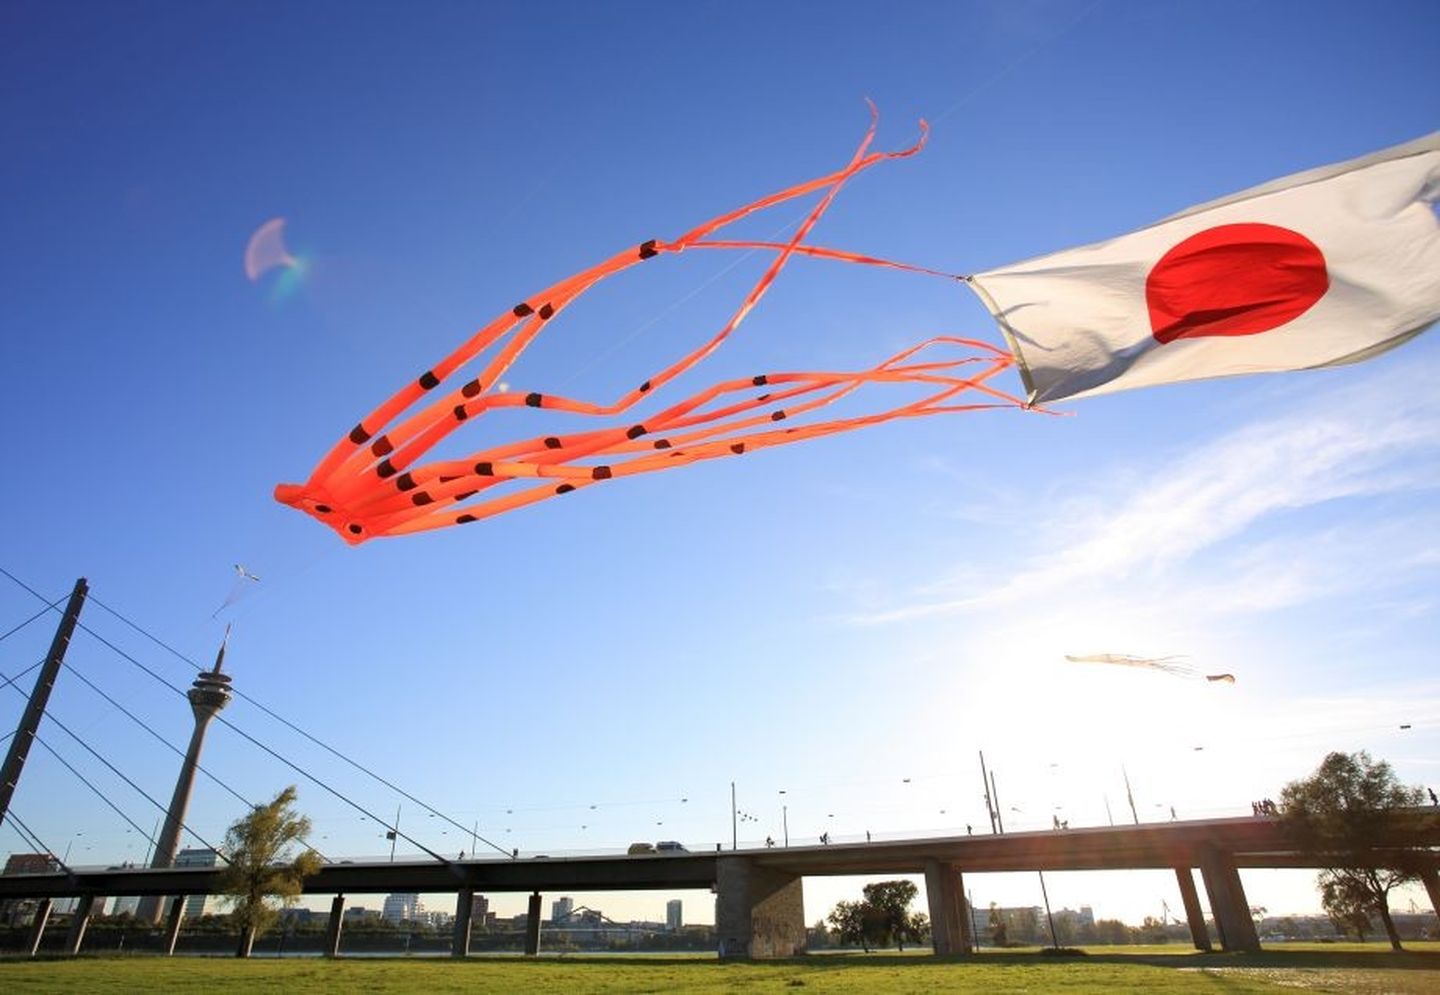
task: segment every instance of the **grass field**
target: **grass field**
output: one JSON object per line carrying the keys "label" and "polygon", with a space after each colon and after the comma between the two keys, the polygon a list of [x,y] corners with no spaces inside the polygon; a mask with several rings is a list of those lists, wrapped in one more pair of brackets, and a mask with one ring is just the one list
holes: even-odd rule
{"label": "grass field", "polygon": [[1254,955],[1181,953],[1176,947],[1091,948],[1087,956],[1058,960],[1029,951],[988,952],[967,960],[939,960],[926,954],[822,955],[784,962],[720,964],[711,957],[577,957],[436,959],[252,960],[136,956],[0,962],[0,992],[253,992],[482,992],[571,993],[722,992],[769,993],[801,989],[824,993],[1037,992],[1089,993],[1163,992],[1247,993],[1251,992],[1440,993],[1440,943],[1430,942],[1398,955],[1379,945],[1295,945]]}

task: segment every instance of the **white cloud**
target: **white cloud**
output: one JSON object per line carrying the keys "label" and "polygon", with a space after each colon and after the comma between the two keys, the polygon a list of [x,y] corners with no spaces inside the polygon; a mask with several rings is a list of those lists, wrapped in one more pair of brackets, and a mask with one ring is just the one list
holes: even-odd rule
{"label": "white cloud", "polygon": [[[851,618],[870,624],[1031,604],[1088,586],[1128,581],[1139,590],[1174,578],[1176,568],[1282,514],[1348,498],[1373,497],[1440,486],[1440,399],[1420,374],[1401,369],[1325,393],[1281,416],[1256,421],[1197,448],[1144,468],[1111,469],[1069,483],[1070,498],[1060,510],[1048,504],[1032,509],[1030,524],[1040,549],[1025,566],[998,584],[940,595],[935,582],[917,584],[896,604]],[[1354,582],[1354,564],[1370,564],[1363,572],[1372,575],[1397,564],[1415,569],[1435,563],[1440,549],[1430,515],[1407,532],[1401,524],[1383,522],[1347,532],[1321,531],[1308,536],[1265,539],[1250,557],[1240,556],[1230,575],[1212,582],[1226,588],[1222,602],[1237,610],[1293,605],[1343,589]],[[1375,550],[1377,540],[1396,555],[1388,559]]]}

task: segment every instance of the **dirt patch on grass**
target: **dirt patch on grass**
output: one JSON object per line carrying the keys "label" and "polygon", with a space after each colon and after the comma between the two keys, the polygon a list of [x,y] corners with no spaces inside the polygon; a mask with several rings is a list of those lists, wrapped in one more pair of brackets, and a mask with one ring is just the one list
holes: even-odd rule
{"label": "dirt patch on grass", "polygon": [[1309,992],[1336,993],[1351,995],[1430,995],[1440,991],[1440,971],[1420,970],[1369,970],[1362,968],[1318,968],[1201,966],[1179,968],[1179,972],[1205,974],[1219,978],[1261,982],[1283,988]]}

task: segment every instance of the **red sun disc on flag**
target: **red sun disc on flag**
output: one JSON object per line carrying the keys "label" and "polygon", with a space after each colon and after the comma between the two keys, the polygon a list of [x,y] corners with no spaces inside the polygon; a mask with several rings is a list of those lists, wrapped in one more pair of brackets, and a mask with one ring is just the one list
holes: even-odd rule
{"label": "red sun disc on flag", "polygon": [[1212,227],[1185,239],[1166,252],[1147,275],[1145,291],[1152,333],[1160,344],[1191,337],[1254,335],[1280,327],[1303,314],[1323,297],[1330,286],[1325,259],[1318,247],[1303,235],[1282,227],[1257,223],[1242,223]]}

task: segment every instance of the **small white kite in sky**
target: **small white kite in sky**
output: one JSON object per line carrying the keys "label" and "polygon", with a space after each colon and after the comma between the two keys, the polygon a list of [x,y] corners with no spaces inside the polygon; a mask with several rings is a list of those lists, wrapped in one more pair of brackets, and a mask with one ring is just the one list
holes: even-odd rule
{"label": "small white kite in sky", "polygon": [[1209,682],[1235,683],[1235,675],[1227,673],[1204,675],[1197,672],[1194,667],[1186,663],[1178,662],[1189,658],[1184,656],[1141,657],[1124,654],[1103,653],[1087,655],[1066,655],[1065,660],[1074,663],[1094,663],[1123,666],[1162,671],[1178,677],[1197,679],[1203,679]]}
{"label": "small white kite in sky", "polygon": [[240,564],[233,564],[235,575],[231,588],[222,604],[211,615],[213,619],[243,597],[253,585],[260,582],[261,578],[251,572],[244,566]]}

